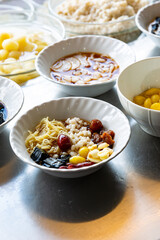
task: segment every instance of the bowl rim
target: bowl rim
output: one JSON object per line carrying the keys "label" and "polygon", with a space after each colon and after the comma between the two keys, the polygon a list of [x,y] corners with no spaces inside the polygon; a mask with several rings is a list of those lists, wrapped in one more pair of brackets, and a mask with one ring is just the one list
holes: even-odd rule
{"label": "bowl rim", "polygon": [[[118,20],[114,20],[103,23],[95,22],[85,22],[75,21],[68,19],[65,18],[60,16],[61,15],[55,14],[57,13],[53,10],[52,5],[52,4],[51,0],[48,1],[48,6],[49,12],[55,16],[55,17],[59,19],[63,22],[65,22],[75,25],[88,25],[92,26],[97,25],[106,26],[104,25],[114,24],[122,22],[134,20],[136,15],[136,14],[127,18],[127,19]],[[58,5],[59,4],[55,5],[58,6]]]}
{"label": "bowl rim", "polygon": [[[107,36],[95,35],[78,35],[80,36],[75,36],[64,39],[61,40],[46,47],[40,52],[36,58],[35,62],[35,66],[37,71],[39,74],[39,75],[52,82],[62,86],[67,86],[73,88],[78,88],[80,87],[85,88],[83,87],[88,88],[94,86],[105,85],[114,82],[116,83],[118,76],[105,82],[102,82],[90,84],[78,84],[80,85],[66,83],[62,83],[53,79],[54,78],[49,77],[42,73],[41,69],[39,67],[39,63],[41,58],[43,58],[43,56],[44,52],[50,48],[52,48],[55,46],[60,44],[61,43],[67,42],[72,40],[73,38],[73,41],[78,39],[93,38],[102,38],[107,40],[111,40],[120,44],[128,48],[128,49],[132,55],[132,59],[134,63],[136,60],[136,56],[134,52],[129,45],[122,41],[118,39]],[[118,75],[120,74],[121,70],[120,71]],[[116,63],[118,64],[117,61]]]}
{"label": "bowl rim", "polygon": [[[20,106],[17,112],[14,113],[12,117],[6,119],[6,121],[1,124],[0,123],[0,128],[8,123],[19,113],[22,108],[24,101],[24,94],[21,87],[15,82],[12,80],[11,80],[8,78],[1,76],[0,77],[0,82],[3,81],[4,81],[10,84],[9,86],[11,85],[16,87],[17,91],[19,91],[19,93],[20,93],[22,97]],[[4,103],[2,99],[2,104],[3,102],[6,107],[5,101]],[[8,112],[8,107],[7,110]]]}
{"label": "bowl rim", "polygon": [[[109,103],[105,101],[93,98],[87,97],[61,97],[63,98],[53,99],[51,100],[35,106],[27,111],[17,119],[16,123],[14,125],[11,130],[9,138],[10,142],[10,144],[14,152],[20,160],[30,165],[38,168],[44,170],[52,172],[62,172],[72,173],[77,172],[86,171],[89,169],[97,168],[98,166],[102,165],[111,160],[121,153],[123,150],[127,145],[130,139],[131,133],[131,129],[128,118],[126,116],[120,109]],[[72,99],[74,102],[74,99],[86,99],[86,100],[104,103],[115,109],[123,116],[126,122],[124,123],[127,125],[128,131],[127,139],[126,140],[123,147],[115,154],[113,154],[108,158],[92,165],[83,167],[82,168],[66,169],[47,168],[47,167],[37,164],[33,161],[27,161],[29,160],[22,156],[21,156],[15,147],[14,141],[12,140],[14,137],[14,132],[17,125],[18,127],[19,120],[20,122],[22,118],[29,114],[37,108],[38,108],[46,104],[50,104],[51,102],[64,101],[67,99]],[[28,154],[28,158],[30,157]]]}
{"label": "bowl rim", "polygon": [[27,5],[28,5],[29,8],[27,10],[22,7],[24,6],[17,6],[17,5],[15,6],[11,4],[12,5],[8,5],[2,2],[1,4],[0,2],[0,8],[3,12],[4,13],[21,13],[19,12],[27,11],[28,19],[29,20],[34,14],[35,9],[34,6],[31,1],[24,0],[20,0],[22,1]]}
{"label": "bowl rim", "polygon": [[120,74],[117,80],[117,90],[120,95],[133,106],[135,106],[141,110],[148,112],[159,112],[160,114],[160,110],[156,110],[148,108],[146,108],[135,103],[130,100],[126,97],[124,95],[121,91],[119,85],[120,80],[119,80],[121,76],[124,72],[128,70],[128,68],[131,68],[132,66],[137,64],[137,65],[142,62],[151,61],[154,59],[159,59],[160,62],[160,56],[155,56],[157,57],[149,57],[138,61],[134,63],[133,63],[123,70]]}
{"label": "bowl rim", "polygon": [[150,32],[143,27],[142,27],[140,19],[141,14],[147,10],[145,9],[150,9],[155,6],[158,5],[160,5],[160,1],[156,1],[158,2],[153,2],[145,6],[140,9],[139,10],[136,15],[135,20],[136,24],[139,29],[140,30],[147,35],[151,36],[152,37],[156,37],[154,38],[160,39],[160,36],[157,35]]}

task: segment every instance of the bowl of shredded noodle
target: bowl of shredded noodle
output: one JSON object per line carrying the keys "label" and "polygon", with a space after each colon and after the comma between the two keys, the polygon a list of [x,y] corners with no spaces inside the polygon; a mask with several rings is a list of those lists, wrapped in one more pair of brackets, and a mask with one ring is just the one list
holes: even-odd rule
{"label": "bowl of shredded noodle", "polygon": [[[44,103],[29,110],[17,120],[10,133],[10,143],[13,150],[19,159],[19,161],[22,161],[47,173],[57,177],[70,178],[81,177],[92,173],[96,171],[109,161],[116,157],[126,146],[130,137],[130,126],[127,118],[119,109],[109,103],[91,98],[77,97],[64,97],[66,98],[61,98]],[[79,165],[78,161],[84,158],[80,157],[75,159],[75,151],[77,150],[74,145],[79,148],[84,144],[86,150],[87,143],[89,147],[95,148],[95,144],[92,144],[89,138],[88,132],[88,128],[85,124],[91,121],[93,119],[98,119],[102,122],[105,129],[110,129],[115,133],[114,144],[110,150],[111,153],[106,158],[102,158],[97,161],[92,161],[92,164],[82,162]],[[57,147],[57,140],[61,134],[69,134],[72,139],[72,144],[71,151],[68,152],[72,157],[72,163],[58,167],[55,164],[53,167],[49,166],[50,157],[48,162],[43,164],[34,159],[35,155],[39,157],[38,148],[43,149],[42,154],[44,157],[49,154],[51,156],[55,158],[61,147],[63,155],[66,150],[59,145],[58,149]],[[85,127],[83,127],[81,133],[79,134],[80,130],[75,130],[75,119],[78,119],[80,125],[84,122]],[[77,131],[76,138],[73,134]],[[70,122],[70,128],[68,131],[68,126]],[[93,156],[90,160],[95,160]],[[64,125],[64,120],[67,123]],[[33,155],[33,148],[34,150],[34,158]],[[73,163],[76,159],[75,165]],[[79,167],[80,165],[84,167]],[[97,147],[97,151],[99,151]]]}

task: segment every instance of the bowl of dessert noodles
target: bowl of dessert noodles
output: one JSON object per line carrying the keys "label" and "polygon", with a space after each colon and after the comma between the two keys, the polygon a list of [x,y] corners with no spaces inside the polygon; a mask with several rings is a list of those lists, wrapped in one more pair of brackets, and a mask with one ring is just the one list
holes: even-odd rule
{"label": "bowl of dessert noodles", "polygon": [[[51,16],[48,16],[44,14],[38,14],[34,13],[26,19],[21,17],[20,10],[19,10],[14,13],[16,16],[15,22],[12,18],[12,12],[10,12],[9,16],[6,21],[0,21],[0,75],[11,79],[17,83],[20,84],[28,80],[38,76],[35,67],[35,59],[39,52],[47,46],[60,40],[63,39],[65,34],[63,24],[57,19]],[[3,14],[6,14],[5,10]]]}
{"label": "bowl of dessert noodles", "polygon": [[36,106],[25,113],[17,120],[10,133],[10,143],[13,150],[19,159],[19,161],[22,161],[47,173],[57,177],[72,178],[85,176],[96,171],[109,161],[116,157],[126,146],[130,137],[130,127],[129,122],[125,115],[116,107],[104,101],[93,99],[95,98],[75,97],[65,97],[43,103],[40,105]]}
{"label": "bowl of dessert noodles", "polygon": [[135,23],[135,17],[138,10],[149,3],[149,0],[125,0],[121,1],[113,0],[114,1],[106,0],[83,0],[85,1],[77,0],[49,0],[48,3],[49,12],[54,16],[55,16],[62,21],[65,27],[67,36],[73,36],[82,35],[86,34],[102,35],[113,37],[121,40],[125,42],[129,42],[135,40],[141,34]]}
{"label": "bowl of dessert noodles", "polygon": [[157,47],[160,47],[160,2],[158,1],[154,2],[153,2],[139,10],[136,17],[136,23],[138,28],[149,38],[155,43]]}
{"label": "bowl of dessert noodles", "polygon": [[120,101],[122,105],[126,111],[131,117],[135,119],[141,128],[147,133],[153,136],[160,137],[160,83],[159,78],[160,70],[159,65],[160,67],[160,57],[152,57],[137,62],[127,67],[120,75],[118,79],[117,86],[117,90]]}
{"label": "bowl of dessert noodles", "polygon": [[131,48],[125,43],[117,39],[103,36],[88,35],[86,36],[80,36],[68,38],[55,43],[46,48],[37,56],[36,61],[36,68],[38,73],[47,80],[51,81],[58,89],[70,95],[81,96],[91,96],[89,97],[97,96],[110,90],[116,83],[117,78],[120,72],[130,64],[135,61],[135,55]]}
{"label": "bowl of dessert noodles", "polygon": [[18,114],[22,107],[23,106],[24,98],[23,92],[21,88],[18,84],[7,78],[1,77],[0,75],[0,133],[4,130],[10,121]]}

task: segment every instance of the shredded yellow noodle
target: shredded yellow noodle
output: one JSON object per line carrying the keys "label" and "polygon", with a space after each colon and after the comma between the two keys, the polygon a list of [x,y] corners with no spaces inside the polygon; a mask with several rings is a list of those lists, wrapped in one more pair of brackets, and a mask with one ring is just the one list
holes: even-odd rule
{"label": "shredded yellow noodle", "polygon": [[60,151],[59,147],[57,145],[57,141],[59,134],[63,133],[67,133],[67,130],[62,122],[54,119],[52,121],[47,117],[45,118],[43,118],[39,124],[36,127],[34,132],[28,131],[29,133],[25,141],[25,143],[27,150],[30,154],[32,153],[35,147],[39,147],[41,149],[45,150],[51,156],[56,153],[59,153]]}

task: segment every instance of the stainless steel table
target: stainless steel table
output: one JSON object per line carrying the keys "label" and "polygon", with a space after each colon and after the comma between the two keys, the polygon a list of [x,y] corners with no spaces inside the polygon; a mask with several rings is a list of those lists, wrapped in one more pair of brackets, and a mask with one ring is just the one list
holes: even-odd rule
{"label": "stainless steel table", "polygon": [[[52,239],[57,240],[134,240],[160,240],[160,139],[149,135],[142,131],[138,125],[133,119],[129,118],[132,130],[131,138],[125,150],[113,160],[108,163],[100,170],[86,177],[75,179],[64,179],[53,177],[21,162],[12,152],[9,142],[9,134],[10,130],[17,118],[15,118],[4,132],[0,134],[0,240],[25,240],[30,239],[39,240],[43,239],[48,240]],[[25,97],[24,105],[18,116],[31,107],[48,100],[65,96],[66,94],[56,89],[52,83],[39,77],[26,83],[22,87]],[[155,47],[153,43],[148,39],[143,36],[129,45],[134,49],[138,60],[148,57],[160,55],[160,49]],[[117,96],[116,87],[115,88],[97,98],[111,103],[123,111]]]}

